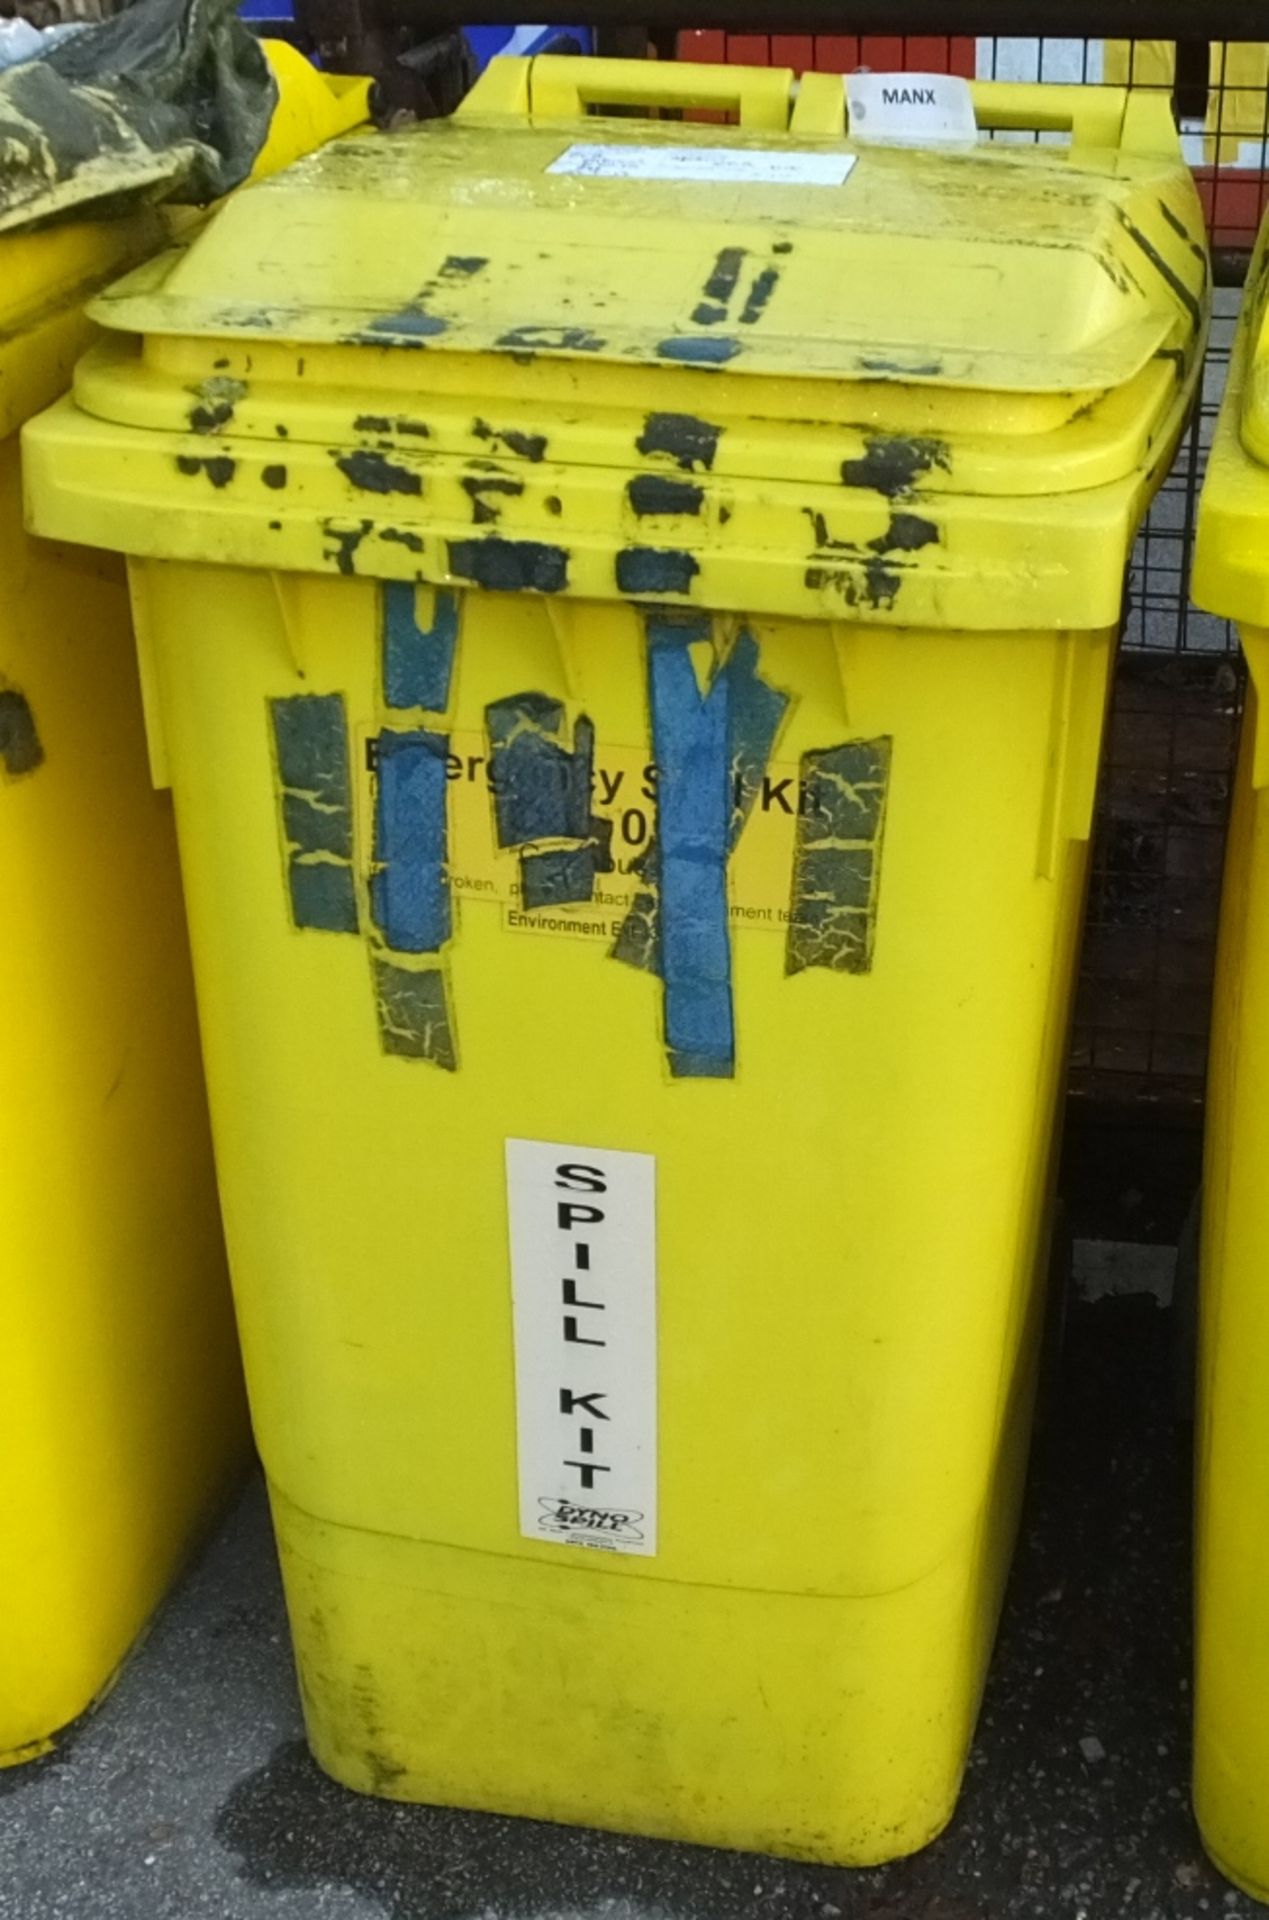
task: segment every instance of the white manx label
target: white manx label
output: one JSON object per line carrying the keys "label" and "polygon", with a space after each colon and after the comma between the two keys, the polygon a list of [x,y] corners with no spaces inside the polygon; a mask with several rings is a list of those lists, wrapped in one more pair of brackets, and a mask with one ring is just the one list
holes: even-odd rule
{"label": "white manx label", "polygon": [[657,1439],[655,1158],[650,1154],[513,1139],[505,1142],[515,1342],[520,1528],[528,1538],[649,1556],[656,1552]]}
{"label": "white manx label", "polygon": [[799,150],[656,146],[578,143],[571,146],[546,168],[549,173],[599,178],[689,182],[837,187],[846,181],[857,159],[850,153]]}
{"label": "white manx label", "polygon": [[977,144],[978,128],[970,83],[958,76],[941,74],[859,72],[845,78],[851,139],[861,143],[964,147]]}

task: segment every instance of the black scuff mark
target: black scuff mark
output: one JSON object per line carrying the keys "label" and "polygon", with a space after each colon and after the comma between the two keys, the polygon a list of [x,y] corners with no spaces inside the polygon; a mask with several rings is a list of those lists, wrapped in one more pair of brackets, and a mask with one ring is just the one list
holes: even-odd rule
{"label": "black scuff mark", "polygon": [[524,492],[524,483],[506,477],[469,475],[462,479],[461,486],[471,501],[473,523],[477,525],[497,524],[502,512],[496,502],[499,497],[510,498],[522,496]]}
{"label": "black scuff mark", "polygon": [[216,434],[233,420],[237,404],[248,392],[246,382],[221,375],[206,380],[198,387],[196,400],[188,415],[188,422],[191,430],[201,435]]}
{"label": "black scuff mark", "polygon": [[847,485],[875,490],[892,499],[905,497],[915,492],[920,478],[934,470],[951,473],[951,450],[946,442],[937,438],[871,434],[865,437],[865,452],[862,458],[846,460],[841,465],[842,482]]}
{"label": "black scuff mark", "polygon": [[360,490],[384,494],[421,495],[423,488],[422,475],[387,458],[383,453],[368,448],[350,452],[333,454],[335,465],[348,481]]}
{"label": "black scuff mark", "polygon": [[892,752],[890,736],[852,741],[802,755],[792,896],[785,965],[788,976],[814,968],[859,975],[871,970],[875,941],[882,847]]}
{"label": "black scuff mark", "polygon": [[285,439],[289,437],[289,428],[281,423],[275,424],[275,433],[277,437]]}
{"label": "black scuff mark", "polygon": [[[1194,246],[1191,231],[1164,199],[1160,198],[1156,203],[1163,218],[1177,236],[1189,245]],[[1203,249],[1198,249],[1201,255]]]}
{"label": "black scuff mark", "polygon": [[571,326],[547,325],[525,325],[511,329],[497,338],[495,342],[496,347],[513,352],[518,351],[600,352],[607,346],[606,340],[588,328]]}
{"label": "black scuff mark", "polygon": [[415,554],[422,554],[424,550],[424,540],[420,535],[408,529],[386,526],[378,529],[378,538],[387,543],[399,544]]}
{"label": "black scuff mark", "polygon": [[940,376],[944,370],[944,363],[939,360],[902,360],[889,357],[861,356],[857,363],[862,372],[885,375],[900,378],[930,378]]}
{"label": "black scuff mark", "polygon": [[738,247],[724,247],[718,254],[703,288],[704,299],[726,306],[730,301],[737,287],[746,256],[746,250]]}
{"label": "black scuff mark", "polygon": [[457,1069],[457,1055],[445,973],[441,967],[411,968],[372,952],[373,978],[380,1045],[386,1055],[429,1062],[451,1072]]}
{"label": "black scuff mark", "polygon": [[892,513],[886,533],[868,544],[872,550],[883,555],[895,552],[914,552],[940,541],[941,535],[937,525],[925,517],[908,512]]}
{"label": "black scuff mark", "polygon": [[261,475],[262,483],[271,490],[282,490],[288,485],[288,470],[285,465],[275,463],[266,465],[262,470]]}
{"label": "black scuff mark", "polygon": [[176,459],[176,467],[181,474],[191,478],[203,472],[215,489],[223,489],[233,480],[237,467],[237,462],[229,456],[196,456],[178,455]]}
{"label": "black scuff mark", "polygon": [[1125,265],[1116,256],[1108,245],[1097,248],[1093,255],[1095,261],[1119,292],[1127,294],[1135,290],[1140,291],[1139,285],[1129,273]]}
{"label": "black scuff mark", "polygon": [[656,348],[658,357],[679,363],[709,367],[725,364],[742,353],[741,343],[732,336],[674,336],[661,341]]}
{"label": "black scuff mark", "polygon": [[358,548],[374,527],[373,520],[365,519],[352,526],[340,525],[334,518],[321,521],[321,530],[329,544],[324,549],[323,557],[344,577],[353,576],[356,571],[355,560]]}
{"label": "black scuff mark", "polygon": [[635,514],[640,517],[660,515],[700,515],[705,496],[702,487],[690,481],[680,480],[657,474],[643,474],[632,478],[627,487],[627,498]]}
{"label": "black scuff mark", "polygon": [[44,762],[45,755],[28,697],[16,688],[4,687],[0,689],[0,762],[7,777],[13,779],[26,776],[36,771]]}
{"label": "black scuff mark", "polygon": [[877,611],[892,611],[911,562],[893,559],[895,555],[914,555],[927,546],[939,543],[942,536],[936,523],[911,512],[892,512],[885,533],[863,544],[832,538],[824,513],[804,508],[812,524],[816,546],[813,564],[807,567],[803,581],[809,590],[836,589],[850,608],[864,607]]}
{"label": "black scuff mark", "polygon": [[539,463],[545,458],[549,443],[545,435],[528,433],[517,429],[495,428],[483,419],[478,418],[474,421],[472,431],[474,437],[486,442],[500,445],[509,452],[535,464]]}
{"label": "black scuff mark", "polygon": [[777,255],[787,255],[793,252],[794,249],[792,241],[785,240],[774,243],[772,247],[772,252]]}
{"label": "black scuff mark", "polygon": [[779,270],[769,266],[760,272],[754,281],[739,319],[741,325],[753,325],[760,319],[779,283]]}
{"label": "black scuff mark", "polygon": [[495,536],[448,542],[450,572],[490,591],[533,591],[545,593],[563,592],[567,587],[569,555],[566,549],[551,544],[529,541],[513,541]]}
{"label": "black scuff mark", "polygon": [[1114,206],[1114,215],[1119,224],[1172,291],[1189,316],[1196,331],[1203,325],[1203,312],[1201,301],[1179,276],[1134,222],[1122,206]]}
{"label": "black scuff mark", "polygon": [[712,470],[723,428],[692,415],[678,413],[654,413],[647,416],[643,430],[636,444],[639,452],[646,456],[661,454],[671,457],[683,471]]}
{"label": "black scuff mark", "polygon": [[443,279],[464,279],[474,277],[490,264],[487,257],[450,255],[444,260],[440,272]]}
{"label": "black scuff mark", "polygon": [[545,498],[544,505],[547,512],[556,517],[561,516],[563,508],[561,498],[557,495],[550,495]]}
{"label": "black scuff mark", "polygon": [[699,572],[699,563],[691,553],[683,550],[630,547],[619,552],[616,558],[616,580],[618,589],[623,595],[670,594],[688,595],[691,591],[692,583]]}
{"label": "black scuff mark", "polygon": [[917,515],[901,513],[892,515],[886,533],[868,544],[869,556],[863,563],[864,603],[878,610],[889,610],[893,608],[902,584],[902,567],[891,562],[889,556],[895,553],[913,553],[940,540],[940,532],[933,523]]}
{"label": "black scuff mark", "polygon": [[426,423],[407,418],[373,414],[361,414],[354,419],[353,426],[357,432],[381,435],[405,435],[423,437],[430,437],[430,428]]}

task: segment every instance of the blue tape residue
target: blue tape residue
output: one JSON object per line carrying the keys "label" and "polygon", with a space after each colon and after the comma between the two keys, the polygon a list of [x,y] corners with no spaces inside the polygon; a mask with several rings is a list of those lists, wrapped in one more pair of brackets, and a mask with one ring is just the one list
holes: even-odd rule
{"label": "blue tape residue", "polygon": [[[526,910],[584,904],[593,900],[597,874],[612,871],[611,823],[591,814],[595,737],[593,723],[583,714],[574,723],[572,749],[565,747],[566,716],[562,701],[532,690],[491,703],[486,710],[497,842],[503,849],[521,849],[522,900]],[[540,847],[540,842],[567,841],[581,843],[568,847]]]}
{"label": "blue tape residue", "polygon": [[389,949],[403,953],[437,953],[451,933],[451,910],[446,868],[447,850],[446,798],[448,737],[424,730],[404,732],[381,731],[376,739],[377,797],[375,824],[375,868],[371,882],[372,913]]}
{"label": "blue tape residue", "polygon": [[563,704],[549,695],[527,691],[490,704],[486,710],[498,845],[513,849],[544,839],[585,837],[588,827],[594,728],[584,715],[576,723],[574,752],[562,745],[565,716]]}
{"label": "blue tape residue", "polygon": [[786,971],[791,975],[815,966],[846,973],[867,973],[871,969],[875,942],[882,849],[892,753],[892,738],[858,739],[803,755],[793,888],[786,954]]}
{"label": "blue tape residue", "polygon": [[724,670],[730,689],[729,763],[732,779],[732,817],[730,846],[733,850],[753,806],[759,796],[779,728],[789,704],[789,696],[761,680],[759,673],[760,654],[756,638],[745,628],[738,635]]}
{"label": "blue tape residue", "polygon": [[402,1058],[424,1060],[453,1072],[457,1067],[457,1054],[446,979],[441,966],[424,970],[406,969],[378,954],[371,955],[381,1047],[384,1053]]}
{"label": "blue tape residue", "polygon": [[382,667],[384,694],[388,706],[397,709],[419,708],[441,714],[448,708],[458,635],[459,615],[457,595],[444,589],[435,591],[433,624],[428,629],[419,628],[416,615],[416,590],[411,583],[389,582],[382,588]]}
{"label": "blue tape residue", "polygon": [[671,1073],[677,1076],[729,1077],[734,1071],[735,1055],[726,875],[731,819],[728,764],[730,683],[726,673],[717,674],[705,699],[700,695],[689,646],[708,635],[708,629],[648,622],[648,672],[654,755],[658,771],[657,889],[660,903],[660,966],[665,988],[665,1037]]}
{"label": "blue tape residue", "polygon": [[269,703],[275,749],[277,776],[287,854],[287,875],[293,922],[299,929],[356,934],[359,920],[352,865],[353,845],[352,796],[345,707],[342,695],[304,695],[273,698]]}
{"label": "blue tape residue", "polygon": [[731,990],[726,866],[761,787],[789,697],[760,679],[758,643],[743,629],[702,699],[688,649],[711,637],[709,619],[672,620],[662,617],[647,620],[649,687],[658,782],[657,830],[637,870],[646,884],[634,899],[612,949],[614,958],[659,974],[664,979],[666,1043],[674,1076],[728,1077],[734,1071],[735,1043]]}

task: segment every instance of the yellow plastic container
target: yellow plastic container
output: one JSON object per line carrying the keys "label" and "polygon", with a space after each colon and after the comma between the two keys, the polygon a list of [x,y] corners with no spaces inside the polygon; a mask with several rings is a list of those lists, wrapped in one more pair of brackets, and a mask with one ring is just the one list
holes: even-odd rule
{"label": "yellow plastic container", "polygon": [[[1057,1097],[1106,688],[1129,542],[1192,398],[1208,297],[1199,212],[1165,112],[1122,96],[980,88],[989,123],[1073,128],[1071,145],[936,153],[859,148],[844,137],[841,82],[778,72],[544,59],[498,63],[452,122],[342,142],[230,206],[200,239],[97,301],[109,338],[25,441],[30,510],[41,529],[130,553],[154,770],[175,792],[227,1228],[257,1432],[269,1474],[311,1739],[322,1765],[359,1790],[845,1862],[878,1861],[924,1845],[951,1814],[996,1620],[1024,1465]],[[238,383],[215,442],[189,433],[190,395],[211,379]],[[586,112],[656,103],[738,109],[738,127]]]}
{"label": "yellow plastic container", "polygon": [[[219,1223],[171,807],[150,785],[124,569],[117,557],[33,540],[23,533],[18,428],[64,389],[89,333],[84,297],[168,238],[168,219],[151,211],[123,221],[75,224],[0,241],[0,869],[5,877],[0,983],[7,1085],[0,1114],[0,1652],[0,1766],[35,1757],[106,1685],[247,1454],[247,1425]],[[261,172],[364,118],[365,85],[332,89],[291,48],[271,49],[282,93]]]}
{"label": "yellow plastic container", "polygon": [[1269,983],[1269,304],[1269,233],[1263,229],[1254,261],[1200,507],[1192,593],[1201,606],[1237,621],[1250,676],[1227,854],[1209,1075],[1204,1185],[1197,1483],[1195,1806],[1206,1847],[1225,1874],[1259,1899],[1269,1900],[1269,1737],[1260,1706],[1269,1677],[1269,1420],[1262,1383],[1269,1349]]}

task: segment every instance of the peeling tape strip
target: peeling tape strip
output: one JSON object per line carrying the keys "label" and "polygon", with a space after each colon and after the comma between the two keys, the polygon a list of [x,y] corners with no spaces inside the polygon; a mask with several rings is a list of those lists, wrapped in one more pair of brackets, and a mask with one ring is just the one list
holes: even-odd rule
{"label": "peeling tape strip", "polygon": [[431,627],[418,626],[415,587],[410,583],[390,582],[382,587],[382,669],[384,696],[388,706],[395,709],[417,708],[443,714],[449,704],[459,625],[458,597],[451,591],[436,589]]}
{"label": "peeling tape strip", "polygon": [[666,991],[666,1041],[674,1076],[728,1077],[734,1070],[734,1028],[730,986],[730,943],[726,875],[727,862],[759,793],[789,697],[759,678],[759,646],[750,631],[743,629],[702,699],[688,649],[710,637],[709,619],[674,621],[653,617],[647,624],[654,753],[659,772],[657,831],[637,870],[649,886],[635,897],[613,945],[612,957],[662,975]]}
{"label": "peeling tape strip", "polygon": [[451,911],[447,872],[447,768],[448,736],[419,729],[407,732],[381,731],[376,739],[377,799],[375,818],[375,867],[371,881],[372,915],[388,947],[397,953],[437,953],[451,933]]}
{"label": "peeling tape strip", "polygon": [[613,825],[611,820],[596,817],[591,824],[591,837],[580,846],[525,852],[521,859],[522,903],[527,910],[585,904],[593,900],[597,876],[613,870],[611,848]]}
{"label": "peeling tape strip", "polygon": [[665,985],[665,1037],[671,1072],[677,1077],[730,1077],[735,1056],[726,875],[731,811],[728,778],[728,679],[720,673],[702,700],[689,650],[691,631],[650,625],[648,666],[654,754],[658,770],[658,876],[661,972]]}
{"label": "peeling tape strip", "polygon": [[513,849],[548,838],[585,838],[588,826],[594,731],[585,716],[577,721],[573,753],[562,744],[566,713],[560,700],[538,692],[525,692],[491,703],[486,710],[498,845]]}
{"label": "peeling tape strip", "polygon": [[351,786],[344,701],[341,695],[303,695],[269,701],[287,857],[287,871],[293,921],[300,928],[342,933],[357,933],[359,920],[352,866],[353,842]]}
{"label": "peeling tape strip", "polygon": [[866,973],[872,966],[883,838],[892,746],[889,736],[871,740],[856,740],[804,755],[801,766],[802,802],[798,817],[791,918],[786,953],[786,972],[791,975],[816,966],[846,973]]}
{"label": "peeling tape strip", "polygon": [[423,970],[405,968],[376,954],[371,957],[381,1046],[386,1054],[428,1061],[449,1071],[455,1071],[457,1062],[445,974],[438,966]]}
{"label": "peeling tape strip", "polygon": [[[497,839],[500,847],[526,849],[521,858],[522,898],[526,909],[588,903],[593,899],[596,875],[611,870],[611,822],[591,815],[595,735],[592,722],[583,714],[574,725],[572,750],[564,746],[565,712],[562,702],[540,692],[526,692],[489,704],[486,713]],[[541,847],[543,841],[575,842],[569,847]]]}

